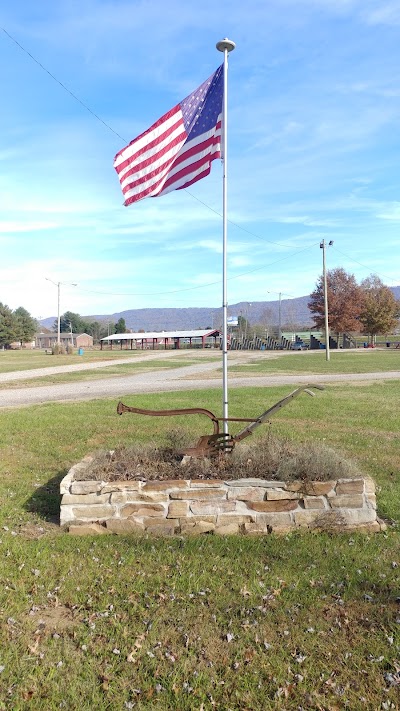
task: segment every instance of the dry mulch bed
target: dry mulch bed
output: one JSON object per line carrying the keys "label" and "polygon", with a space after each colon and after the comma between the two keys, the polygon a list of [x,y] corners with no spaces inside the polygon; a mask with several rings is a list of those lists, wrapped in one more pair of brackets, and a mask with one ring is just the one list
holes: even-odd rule
{"label": "dry mulch bed", "polygon": [[356,463],[341,453],[317,442],[297,443],[287,440],[278,439],[269,434],[253,443],[249,444],[239,443],[231,454],[223,455],[210,459],[204,458],[183,457],[176,446],[159,447],[141,444],[134,447],[121,447],[112,451],[95,453],[93,462],[75,478],[82,480],[95,479],[109,481],[187,479],[216,479],[227,480],[247,478],[261,478],[273,480],[287,481],[295,479],[319,481],[342,478],[351,478],[363,476]]}

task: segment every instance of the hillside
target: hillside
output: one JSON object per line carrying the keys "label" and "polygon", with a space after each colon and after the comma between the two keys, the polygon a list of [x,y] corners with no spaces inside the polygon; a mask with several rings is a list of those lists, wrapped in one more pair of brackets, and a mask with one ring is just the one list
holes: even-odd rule
{"label": "hillside", "polygon": [[[158,331],[178,329],[185,330],[218,327],[222,326],[222,308],[198,307],[194,308],[153,308],[131,309],[106,315],[102,314],[82,315],[85,319],[116,323],[119,318],[124,318],[127,328],[134,330]],[[268,326],[278,325],[279,317],[279,301],[270,301],[268,302],[240,302],[229,306],[228,312],[229,316],[243,316],[252,324],[260,322]],[[281,301],[281,323],[291,322],[306,325],[311,324],[311,319],[307,306],[308,296]],[[40,320],[41,325],[50,328],[54,325],[55,316]]]}
{"label": "hillside", "polygon": [[[124,319],[127,327],[132,330],[158,331],[178,329],[183,330],[218,327],[222,325],[222,308],[198,307],[196,308],[155,308],[131,309],[110,314],[81,315],[86,319],[116,323],[120,317]],[[279,321],[279,301],[243,302],[229,305],[228,316],[243,316],[252,324],[261,323],[267,327],[276,326]],[[296,326],[308,327],[313,324],[311,316],[307,306],[309,295],[297,298],[281,300],[281,326],[290,329]],[[40,320],[41,325],[51,328],[54,324],[55,316]],[[400,301],[400,286],[390,288],[396,297]]]}

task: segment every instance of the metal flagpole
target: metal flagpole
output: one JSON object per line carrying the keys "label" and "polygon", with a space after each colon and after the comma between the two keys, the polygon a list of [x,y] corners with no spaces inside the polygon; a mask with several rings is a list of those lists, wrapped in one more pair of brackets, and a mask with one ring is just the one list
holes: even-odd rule
{"label": "metal flagpole", "polygon": [[228,163],[227,158],[227,104],[228,53],[235,49],[235,43],[226,38],[216,44],[217,50],[224,53],[223,112],[223,120],[222,124],[223,130],[222,152],[223,166],[223,270],[223,301],[222,305],[223,311],[223,328],[222,341],[223,363],[223,433],[228,434],[228,423],[225,418],[228,418],[228,349],[227,326],[227,311],[228,307],[227,300],[227,167]]}

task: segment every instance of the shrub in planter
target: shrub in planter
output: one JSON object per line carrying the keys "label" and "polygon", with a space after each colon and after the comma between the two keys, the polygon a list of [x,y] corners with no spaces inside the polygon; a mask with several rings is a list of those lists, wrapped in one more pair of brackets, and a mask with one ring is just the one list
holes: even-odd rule
{"label": "shrub in planter", "polygon": [[116,448],[113,452],[99,452],[94,454],[92,464],[80,475],[86,479],[114,481],[118,480],[151,479],[217,479],[226,480],[233,479],[260,478],[284,481],[296,480],[311,481],[327,481],[334,478],[351,478],[364,476],[356,463],[345,455],[319,442],[299,443],[275,437],[269,433],[257,439],[256,443],[237,445],[232,454],[211,459],[201,458],[187,458],[182,461],[182,456],[178,451],[188,444],[181,435],[177,440],[176,432],[169,434],[169,443],[162,447],[141,443],[133,446]]}
{"label": "shrub in planter", "polygon": [[57,342],[52,348],[52,354],[55,355],[64,355],[66,352],[65,348],[63,344],[58,344]]}

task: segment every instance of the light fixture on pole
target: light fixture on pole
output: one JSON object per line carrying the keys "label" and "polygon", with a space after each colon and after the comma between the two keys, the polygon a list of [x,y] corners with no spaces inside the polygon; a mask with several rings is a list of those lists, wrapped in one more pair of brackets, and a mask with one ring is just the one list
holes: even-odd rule
{"label": "light fixture on pole", "polygon": [[[61,343],[60,312],[60,285],[68,285],[77,286],[77,283],[62,282],[60,281],[56,282],[49,278],[44,278],[57,286],[58,291],[57,308],[57,343],[59,347]],[[72,325],[71,328],[72,331]]]}
{"label": "light fixture on pole", "polygon": [[328,245],[326,245],[324,238],[320,243],[320,247],[323,251],[323,274],[324,296],[324,311],[325,329],[326,349],[325,347],[326,355],[326,361],[330,361],[329,327],[328,304],[327,279],[326,268],[326,258],[325,254],[326,250],[326,246],[332,246],[334,241],[330,240]]}

